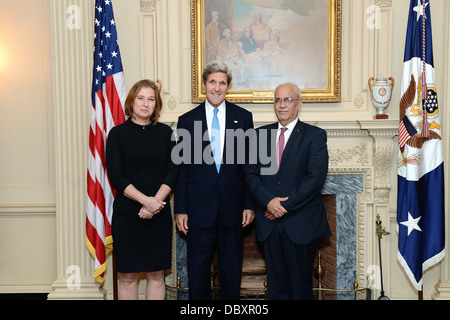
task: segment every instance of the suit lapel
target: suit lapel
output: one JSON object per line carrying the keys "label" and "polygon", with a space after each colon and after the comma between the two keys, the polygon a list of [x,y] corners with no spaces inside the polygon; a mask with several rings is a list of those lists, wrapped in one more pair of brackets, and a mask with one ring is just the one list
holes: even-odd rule
{"label": "suit lapel", "polygon": [[[278,128],[278,123],[275,123],[267,127],[267,149],[270,153],[268,154],[272,154],[276,153],[276,135]],[[272,144],[272,139],[275,139],[275,144]],[[275,137],[272,137],[272,134],[275,134]]]}
{"label": "suit lapel", "polygon": [[281,161],[280,168],[281,169],[283,168],[283,164],[285,164],[290,155],[290,154],[293,150],[297,151],[299,148],[302,138],[301,132],[302,132],[303,127],[303,123],[299,120],[293,129],[284,149],[283,154]]}
{"label": "suit lapel", "polygon": [[[276,147],[277,143],[276,138],[278,127],[278,123],[276,122],[266,127],[267,133],[267,139],[266,143],[267,157],[270,157],[271,161],[274,161],[276,167]],[[278,175],[275,174],[267,176],[274,180],[275,180],[277,176]],[[258,143],[261,138],[259,136],[258,138]],[[258,150],[258,152],[263,152],[260,150]]]}
{"label": "suit lapel", "polygon": [[239,121],[237,118],[237,112],[235,112],[234,107],[234,106],[227,101],[225,101],[226,105],[225,120],[225,129],[224,127],[225,132],[224,145],[222,149],[222,164],[219,173],[220,174],[226,169],[225,165],[227,157],[226,159],[227,154],[226,153],[227,139],[226,130],[228,129],[235,130],[239,125]]}
{"label": "suit lapel", "polygon": [[[202,158],[203,158],[206,148],[209,148],[210,152],[210,156],[212,160],[213,158],[212,149],[211,149],[208,130],[208,126],[207,122],[206,113],[205,102],[204,102],[198,106],[198,113],[196,117],[194,118],[198,119],[193,121],[197,121],[200,120],[202,125],[201,132],[202,130]],[[216,165],[215,167],[214,163],[211,165],[206,165],[206,163],[203,164],[208,168],[208,170],[214,171],[217,175]]]}
{"label": "suit lapel", "polygon": [[205,103],[203,102],[199,107],[199,115],[202,125],[202,150],[206,150],[205,149],[209,144],[210,146],[210,141],[207,139],[203,139],[203,137],[208,136],[208,128],[206,116]]}

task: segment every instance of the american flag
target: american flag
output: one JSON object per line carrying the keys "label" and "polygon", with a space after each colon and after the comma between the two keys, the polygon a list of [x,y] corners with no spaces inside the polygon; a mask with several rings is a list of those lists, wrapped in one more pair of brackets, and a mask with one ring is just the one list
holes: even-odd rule
{"label": "american flag", "polygon": [[[398,237],[398,259],[410,281],[418,291],[422,291],[423,285],[423,274],[427,269],[441,261],[445,256],[445,219],[444,196],[444,162],[442,135],[442,125],[440,121],[440,107],[438,106],[433,57],[433,48],[431,24],[431,2],[427,0],[411,0],[407,30],[401,91],[404,98],[409,96],[407,88],[413,88],[411,104],[404,110],[401,104],[400,109],[405,115],[400,114],[401,120],[399,135],[398,174],[397,223]],[[406,131],[402,133],[402,125],[405,125]],[[412,80],[416,78],[417,84]]]}
{"label": "american flag", "polygon": [[95,11],[94,57],[92,91],[92,112],[90,124],[88,169],[87,178],[86,242],[87,247],[95,259],[95,268],[94,277],[98,282],[103,283],[106,269],[106,256],[112,249],[112,236],[111,231],[112,209],[115,192],[109,181],[106,170],[105,153],[107,135],[112,127],[119,125],[125,121],[124,106],[126,95],[121,57],[118,44],[116,27],[111,0],[96,0]]}
{"label": "american flag", "polygon": [[400,147],[403,147],[408,140],[417,133],[416,129],[414,127],[406,116],[405,116],[401,122],[400,121],[399,132],[399,139],[398,143]]}

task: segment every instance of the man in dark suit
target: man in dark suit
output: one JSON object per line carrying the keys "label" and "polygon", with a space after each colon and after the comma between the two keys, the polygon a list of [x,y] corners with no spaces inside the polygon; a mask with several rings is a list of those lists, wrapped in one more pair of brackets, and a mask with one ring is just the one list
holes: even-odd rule
{"label": "man in dark suit", "polygon": [[[278,122],[257,129],[258,143],[258,159],[246,166],[246,180],[256,203],[256,229],[258,241],[263,242],[264,255],[266,263],[268,294],[269,299],[312,299],[312,267],[317,241],[321,238],[331,235],[321,194],[328,170],[327,134],[324,130],[300,121],[298,115],[302,105],[300,90],[295,84],[288,83],[278,86],[275,92],[275,102],[274,107]],[[266,149],[273,162],[279,161],[277,172],[264,171],[273,163],[260,162]]]}
{"label": "man in dark suit", "polygon": [[232,79],[231,71],[222,63],[215,62],[207,65],[201,77],[207,100],[194,109],[179,117],[177,132],[182,161],[179,166],[179,175],[174,198],[174,208],[178,230],[187,235],[187,257],[189,293],[190,299],[201,300],[211,299],[211,282],[210,273],[214,250],[217,248],[219,273],[219,281],[222,299],[239,299],[242,263],[242,228],[252,223],[255,215],[253,201],[245,182],[244,166],[248,157],[248,139],[242,144],[242,134],[253,127],[252,114],[244,109],[224,100]]}

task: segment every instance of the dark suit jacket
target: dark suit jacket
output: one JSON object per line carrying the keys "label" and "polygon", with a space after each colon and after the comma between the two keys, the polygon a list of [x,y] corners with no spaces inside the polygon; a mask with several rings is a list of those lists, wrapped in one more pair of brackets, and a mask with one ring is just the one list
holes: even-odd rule
{"label": "dark suit jacket", "polygon": [[[178,126],[178,133],[183,128],[190,133],[191,143],[185,144],[184,137],[179,135],[179,144],[190,146],[190,154],[186,159],[190,159],[190,164],[183,163],[179,165],[179,176],[174,196],[174,214],[184,213],[188,214],[188,225],[199,227],[210,227],[214,225],[219,215],[219,222],[226,226],[239,226],[242,222],[242,213],[244,209],[254,209],[253,200],[245,183],[244,161],[237,162],[240,155],[248,149],[248,143],[239,144],[235,136],[233,150],[227,150],[227,145],[231,145],[226,134],[223,150],[222,163],[219,174],[214,163],[210,164],[206,163],[203,154],[199,162],[199,151],[212,157],[211,149],[207,131],[205,104],[204,102],[194,109],[179,117]],[[252,114],[244,109],[226,101],[226,129],[241,129],[245,131],[253,127]],[[185,157],[186,147],[181,154]],[[234,152],[230,158],[230,151]]]}
{"label": "dark suit jacket", "polygon": [[[276,174],[268,175],[260,175],[260,169],[265,167],[259,160],[255,163],[246,166],[246,180],[257,205],[255,218],[258,241],[264,241],[272,231],[275,221],[268,220],[264,215],[268,203],[275,197],[290,197],[287,201],[280,203],[288,211],[286,215],[277,220],[282,223],[290,239],[297,244],[307,244],[331,235],[321,194],[322,189],[327,175],[328,164],[327,136],[325,131],[317,127],[298,121],[292,132],[284,150],[279,170]],[[258,141],[263,129],[267,131],[268,138],[258,142],[258,152],[262,151],[260,145],[265,144],[269,154],[275,154],[275,137],[278,123],[257,128]]]}

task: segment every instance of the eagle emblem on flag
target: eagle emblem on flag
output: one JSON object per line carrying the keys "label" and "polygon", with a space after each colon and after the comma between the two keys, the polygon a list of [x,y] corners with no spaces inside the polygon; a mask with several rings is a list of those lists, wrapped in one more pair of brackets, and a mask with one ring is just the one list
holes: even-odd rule
{"label": "eagle emblem on flag", "polygon": [[[403,156],[405,145],[406,144],[414,148],[421,149],[426,141],[437,139],[442,140],[441,136],[433,130],[430,130],[429,137],[424,137],[418,132],[422,127],[422,122],[415,120],[411,120],[411,118],[415,118],[407,115],[407,110],[410,109],[410,114],[417,116],[421,114],[421,110],[416,108],[422,105],[421,101],[421,91],[422,93],[421,79],[419,79],[419,85],[416,89],[416,82],[413,74],[411,77],[410,85],[403,95],[400,101],[400,119],[399,142],[400,150]],[[436,89],[432,87],[428,87],[428,96],[426,100],[424,100],[424,108],[426,108],[428,115],[428,120],[433,120],[433,118],[438,116],[439,110],[437,100],[437,94]],[[438,124],[433,121],[430,125],[430,129],[437,129]],[[404,158],[403,165],[407,163]],[[417,93],[417,100],[416,97],[416,91]]]}

